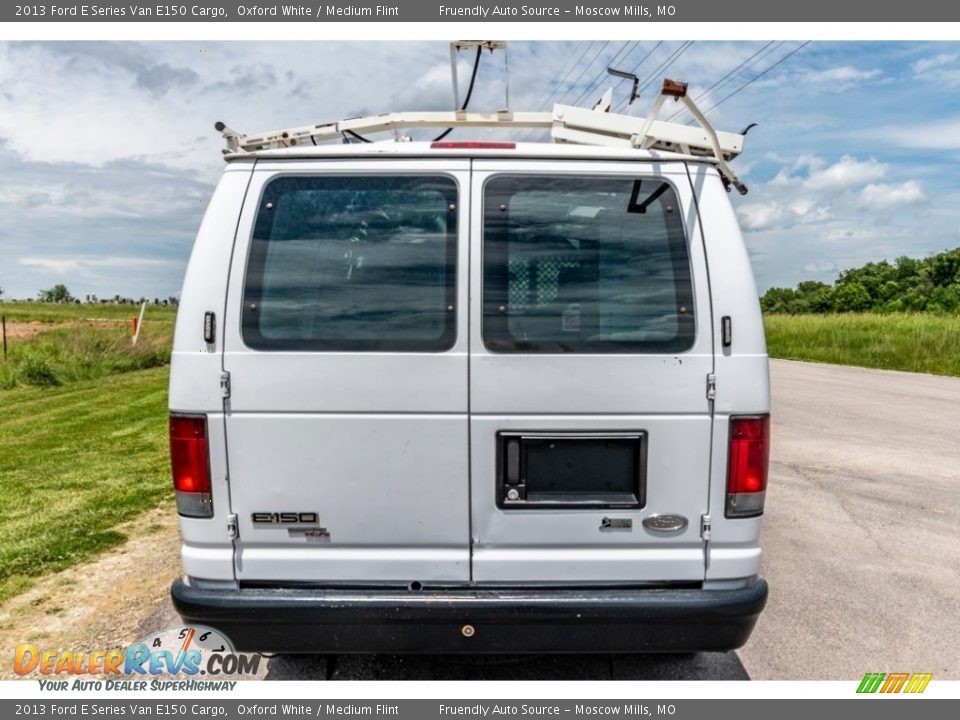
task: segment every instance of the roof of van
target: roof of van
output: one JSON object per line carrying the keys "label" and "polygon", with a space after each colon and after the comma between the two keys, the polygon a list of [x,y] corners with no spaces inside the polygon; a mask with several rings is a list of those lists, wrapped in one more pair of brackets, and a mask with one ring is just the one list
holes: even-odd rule
{"label": "roof of van", "polygon": [[421,142],[397,142],[393,140],[365,143],[302,145],[293,147],[245,151],[224,154],[227,161],[254,159],[267,160],[392,157],[436,159],[454,157],[483,158],[587,159],[652,162],[692,162],[714,164],[713,158],[659,150],[606,147],[565,143],[536,142],[476,141],[465,140],[441,143]]}

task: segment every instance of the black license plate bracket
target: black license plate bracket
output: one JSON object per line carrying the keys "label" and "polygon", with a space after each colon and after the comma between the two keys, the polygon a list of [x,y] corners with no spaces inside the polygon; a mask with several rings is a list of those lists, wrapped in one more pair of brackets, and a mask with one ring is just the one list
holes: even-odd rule
{"label": "black license plate bracket", "polygon": [[502,432],[498,434],[498,479],[497,503],[499,508],[554,509],[576,509],[643,508],[645,503],[647,435],[644,431],[579,433]]}

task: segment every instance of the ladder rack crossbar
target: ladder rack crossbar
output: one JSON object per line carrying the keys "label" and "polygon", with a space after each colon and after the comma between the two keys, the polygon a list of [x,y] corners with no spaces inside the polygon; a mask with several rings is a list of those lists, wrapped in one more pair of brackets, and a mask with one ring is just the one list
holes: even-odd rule
{"label": "ladder rack crossbar", "polygon": [[355,118],[328,123],[268,132],[256,135],[244,135],[240,133],[223,131],[231,152],[264,150],[341,141],[349,131],[362,135],[407,130],[457,128],[466,128],[549,129],[553,123],[553,114],[546,112],[495,112],[491,113],[456,111],[441,112],[402,112]]}
{"label": "ladder rack crossbar", "polygon": [[[724,180],[745,195],[746,189],[726,164],[743,152],[745,134],[716,131],[686,92],[687,84],[666,80],[661,91],[647,116],[643,118],[567,105],[555,105],[551,112],[513,112],[508,110],[493,112],[448,111],[444,112],[402,112],[355,118],[252,135],[242,134],[219,122],[216,126],[227,142],[226,153],[232,155],[259,151],[342,141],[349,136],[363,136],[387,132],[394,133],[394,141],[408,141],[401,131],[449,128],[532,129],[549,130],[552,142],[646,150],[660,150],[713,159]],[[671,98],[684,105],[698,123],[699,127],[657,120],[657,116],[665,102]]]}

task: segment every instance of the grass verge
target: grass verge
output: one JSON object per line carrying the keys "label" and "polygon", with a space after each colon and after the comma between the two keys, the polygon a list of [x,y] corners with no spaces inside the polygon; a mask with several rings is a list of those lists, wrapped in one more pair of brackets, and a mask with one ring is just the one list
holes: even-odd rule
{"label": "grass verge", "polygon": [[[19,301],[15,302],[0,302],[0,315],[5,316],[8,322],[21,322],[60,323],[81,320],[110,320],[127,323],[132,316],[139,316],[140,305],[124,305],[108,303],[98,304],[77,304],[67,303],[63,304]],[[175,319],[177,308],[172,306],[160,306],[148,304],[145,313],[145,322],[171,322]]]}
{"label": "grass verge", "polygon": [[117,526],[173,496],[169,478],[166,420],[168,367],[161,367],[118,375],[108,382],[86,381],[58,387],[27,387],[0,391],[0,597],[1,602],[27,588],[33,579],[88,559],[126,539]]}
{"label": "grass verge", "polygon": [[[7,315],[8,355],[0,360],[0,390],[19,386],[49,387],[169,364],[175,313],[169,311],[148,313],[136,346],[132,345],[128,322],[119,318],[87,316],[91,311],[105,311],[99,306],[53,306],[48,312],[59,313],[59,320],[52,320],[45,315],[46,308],[26,307],[34,314]],[[11,306],[22,311],[26,304],[0,306],[0,312],[6,313]]]}
{"label": "grass verge", "polygon": [[771,314],[764,317],[769,357],[944,375],[960,376],[960,318],[920,314],[866,314],[788,315]]}

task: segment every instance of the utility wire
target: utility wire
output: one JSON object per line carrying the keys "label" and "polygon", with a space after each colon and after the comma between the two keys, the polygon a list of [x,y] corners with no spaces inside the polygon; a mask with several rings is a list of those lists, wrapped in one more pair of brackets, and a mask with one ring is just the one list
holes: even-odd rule
{"label": "utility wire", "polygon": [[708,109],[702,112],[705,114],[715,109],[728,100],[736,95],[747,87],[761,78],[780,65],[812,42],[807,40],[772,64],[760,73],[732,92],[714,104]]}
{"label": "utility wire", "polygon": [[[572,90],[604,50],[610,43],[610,41],[605,41],[585,65],[577,77],[572,81],[562,97],[565,98]],[[536,129],[530,129],[520,140],[526,140],[540,131]],[[562,85],[577,67],[577,63],[575,63],[562,81],[558,85]],[[539,110],[548,104],[552,98],[556,97],[556,91],[547,98],[546,103],[535,109]],[[578,59],[578,64],[590,49],[590,45],[583,52]]]}
{"label": "utility wire", "polygon": [[583,77],[589,70],[610,43],[610,41],[605,41],[598,50],[597,52],[583,68],[579,75],[572,82],[567,90],[557,102],[563,102],[574,90]]}
{"label": "utility wire", "polygon": [[662,39],[661,41],[657,41],[655,45],[649,50],[632,70],[632,74],[635,74],[646,61],[663,43]]}
{"label": "utility wire", "polygon": [[[777,46],[782,44],[774,41],[770,41],[756,52],[728,72],[707,89],[697,95],[693,102],[698,103],[705,99],[711,93],[728,81],[734,75],[759,60],[759,56],[769,48],[774,49],[770,46]],[[671,122],[684,113],[685,109],[681,109],[665,120]]]}
{"label": "utility wire", "polygon": [[[595,43],[593,40],[588,42],[581,42],[574,50],[571,56],[572,61],[568,66],[564,65],[567,69],[562,78],[554,87],[558,88],[563,87],[571,75],[576,69],[578,64],[586,55]],[[551,97],[555,96],[556,90],[551,93],[549,82],[547,87],[533,107],[534,111],[542,110],[548,103]],[[531,138],[539,131],[535,129],[531,129],[518,138],[521,141],[525,141]],[[579,48],[579,54],[576,53]],[[561,69],[561,73],[565,72]]]}
{"label": "utility wire", "polygon": [[[581,41],[575,48],[566,62],[557,74],[564,76],[556,85],[558,87],[564,84],[572,73],[576,66],[578,61],[585,55],[594,41]],[[547,101],[551,93],[550,85],[548,82],[546,87],[542,93],[533,105],[533,109],[540,109]],[[579,55],[576,54],[579,49],[580,51]]]}
{"label": "utility wire", "polygon": [[[693,45],[695,41],[686,41],[655,69],[642,81],[641,86],[638,90],[638,95],[648,88],[656,79],[672,65]],[[617,111],[620,112],[629,105],[629,101],[624,101],[617,105]]]}
{"label": "utility wire", "polygon": [[[570,105],[577,106],[592,92],[596,92],[603,84],[603,80],[607,75],[607,67],[615,67],[617,63],[621,60],[621,56],[627,57],[632,50],[631,43],[626,43],[611,59],[604,63],[604,66],[590,84]],[[635,48],[640,42],[635,40],[632,44]],[[628,52],[624,55],[624,51]]]}
{"label": "utility wire", "polygon": [[[634,68],[634,72],[638,69],[655,50],[661,45],[663,41],[658,41],[643,57],[638,64]],[[544,131],[537,129],[533,129],[528,131],[521,137],[521,141],[525,141],[537,136],[538,134],[542,134]],[[577,101],[572,104],[576,105],[583,98],[596,83],[600,79],[603,77],[603,73],[607,70],[604,68],[591,85],[589,89],[580,95]],[[558,93],[554,92],[548,99],[548,102],[543,105],[549,104],[550,99],[554,99],[554,103],[563,101],[569,93],[571,88],[570,88],[558,99],[556,99]],[[635,41],[632,48],[623,56],[623,60],[626,60],[636,47],[640,41]],[[616,57],[619,57],[620,53],[617,54],[612,62],[616,62]],[[591,65],[596,58],[594,55],[594,59],[590,62]],[[538,110],[543,108],[542,105]],[[629,45],[624,46],[629,48]]]}

